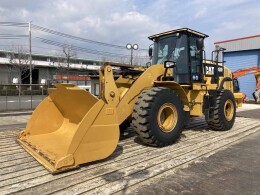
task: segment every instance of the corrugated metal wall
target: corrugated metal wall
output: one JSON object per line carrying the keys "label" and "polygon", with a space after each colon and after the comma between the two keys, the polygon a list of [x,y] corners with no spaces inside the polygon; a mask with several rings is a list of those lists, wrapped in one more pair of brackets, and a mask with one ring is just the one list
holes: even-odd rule
{"label": "corrugated metal wall", "polygon": [[[237,70],[240,69],[249,67],[254,66],[259,66],[260,62],[260,50],[250,50],[248,51],[224,52],[224,58],[225,64],[232,72]],[[255,91],[256,83],[256,81],[253,73],[248,75],[238,78],[240,86],[240,91],[245,93],[246,94],[248,98],[253,99],[252,93]]]}
{"label": "corrugated metal wall", "polygon": [[237,51],[248,50],[252,50],[259,49],[260,47],[260,35],[258,35],[251,38],[243,39],[232,41],[230,41],[216,42],[215,45],[218,45],[226,49],[226,51],[230,52],[231,51]]}

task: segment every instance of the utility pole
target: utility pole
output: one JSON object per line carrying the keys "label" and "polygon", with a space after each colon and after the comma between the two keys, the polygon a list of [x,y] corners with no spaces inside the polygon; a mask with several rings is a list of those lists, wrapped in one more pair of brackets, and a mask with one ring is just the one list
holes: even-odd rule
{"label": "utility pole", "polygon": [[29,61],[30,71],[30,90],[32,90],[32,85],[31,87],[32,83],[32,53],[31,38],[31,20],[29,23],[29,59],[30,63]]}
{"label": "utility pole", "polygon": [[131,49],[131,58],[130,63],[131,61],[131,67],[133,64],[133,46]]}

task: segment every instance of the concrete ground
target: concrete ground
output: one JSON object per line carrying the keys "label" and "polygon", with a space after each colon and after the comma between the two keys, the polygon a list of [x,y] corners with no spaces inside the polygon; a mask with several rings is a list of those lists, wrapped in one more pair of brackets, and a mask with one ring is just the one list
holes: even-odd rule
{"label": "concrete ground", "polygon": [[[195,163],[194,162],[187,167],[176,171],[171,174],[163,175],[154,178],[142,185],[137,187],[133,186],[127,189],[124,194],[168,194],[220,194],[224,195],[227,194],[260,195],[260,132],[256,132],[245,139],[241,142],[234,145],[222,151],[216,153]],[[237,110],[237,116],[240,117],[251,118],[260,120],[260,105],[252,104],[243,104],[243,106]]]}
{"label": "concrete ground", "polygon": [[24,115],[13,116],[11,115],[4,116],[0,116],[0,131],[4,131],[8,130],[24,128],[26,124],[30,117],[30,115],[26,115],[22,114]]}
{"label": "concrete ground", "polygon": [[260,104],[258,109],[250,110],[246,110],[238,112],[237,115],[239,117],[243,117],[248,118],[259,119],[260,121]]}
{"label": "concrete ground", "polygon": [[[0,173],[0,193],[7,194],[12,193],[29,194],[27,193],[52,194],[77,194],[81,193],[94,194],[108,194],[112,193],[121,194],[260,194],[260,105],[244,104],[243,107],[238,109],[236,122],[233,129],[227,132],[216,132],[208,130],[205,123],[200,120],[191,125],[188,129],[184,131],[180,142],[165,148],[154,148],[145,146],[136,138],[132,136],[121,139],[117,149],[113,155],[103,161],[84,165],[78,170],[68,172],[53,176],[49,173],[14,142],[13,134],[17,133],[9,130],[23,129],[30,115],[10,116],[4,116],[0,117],[0,144],[3,148],[0,147],[0,162],[1,166]],[[12,147],[12,151],[8,149],[7,146]]]}
{"label": "concrete ground", "polygon": [[257,132],[247,138],[243,141],[213,155],[207,158],[202,159],[198,162],[194,162],[187,167],[176,171],[171,174],[163,175],[158,176],[152,179],[146,184],[136,187],[135,186],[128,188],[124,194],[149,194],[153,195],[174,194],[203,194],[207,195],[212,194],[230,195],[232,194],[236,195],[240,194],[247,195],[260,194],[260,132]]}

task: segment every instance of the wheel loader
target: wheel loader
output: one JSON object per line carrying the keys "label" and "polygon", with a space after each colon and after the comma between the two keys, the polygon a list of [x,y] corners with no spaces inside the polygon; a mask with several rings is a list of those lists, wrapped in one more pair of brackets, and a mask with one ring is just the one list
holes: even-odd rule
{"label": "wheel loader", "polygon": [[[211,130],[225,131],[231,129],[235,120],[237,106],[241,106],[242,100],[242,94],[233,92],[233,80],[231,71],[216,60],[205,60],[204,39],[209,36],[187,28],[183,28],[154,35],[148,38],[153,41],[153,46],[149,48],[149,54],[153,62],[147,68],[122,67],[120,77],[115,79],[111,66],[107,64],[101,67],[99,75],[100,83],[100,90],[98,98],[86,91],[72,84],[55,84],[56,88],[48,89],[49,94],[34,111],[26,127],[19,135],[18,140],[22,147],[51,172],[54,173],[78,167],[81,164],[98,160],[104,159],[113,153],[119,141],[120,127],[131,123],[140,139],[149,146],[162,147],[172,144],[179,138],[184,127],[193,117],[204,116]],[[213,51],[215,57],[221,50]]]}

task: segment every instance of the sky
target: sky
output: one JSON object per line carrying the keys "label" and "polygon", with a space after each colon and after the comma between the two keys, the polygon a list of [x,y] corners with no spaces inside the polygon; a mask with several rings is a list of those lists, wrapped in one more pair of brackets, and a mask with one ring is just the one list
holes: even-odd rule
{"label": "sky", "polygon": [[[42,1],[14,0],[1,0],[0,7],[0,22],[27,22],[32,21],[33,24],[65,33],[97,41],[123,46],[129,43],[138,43],[140,48],[147,49],[152,42],[147,39],[148,36],[158,33],[178,28],[187,27],[209,35],[205,42],[205,48],[208,52],[214,49],[214,42],[230,39],[260,34],[260,0],[186,0],[115,0],[46,0]],[[102,51],[109,51],[118,53],[111,48],[99,46],[81,42],[77,43],[72,40],[65,40],[66,42]],[[38,53],[43,52],[50,52],[55,50],[49,49],[50,46],[33,39],[33,51]],[[0,26],[0,34],[6,33],[21,34],[26,33],[27,29],[6,27]],[[38,37],[47,38],[53,40],[60,40],[56,37],[39,31],[32,31],[33,37]],[[0,45],[6,45],[16,44],[15,40],[8,40],[2,39]],[[36,48],[36,45],[45,49]],[[24,43],[29,43],[26,39]]]}

